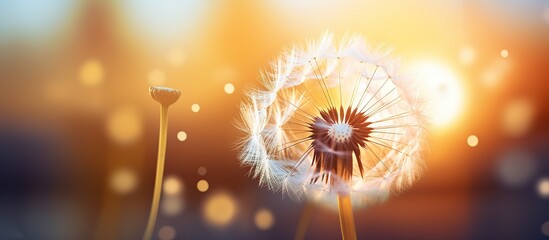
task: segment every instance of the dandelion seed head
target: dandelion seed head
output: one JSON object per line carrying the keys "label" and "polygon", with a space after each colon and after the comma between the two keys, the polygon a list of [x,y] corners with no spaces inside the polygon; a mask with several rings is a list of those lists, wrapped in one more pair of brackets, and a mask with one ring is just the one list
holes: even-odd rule
{"label": "dandelion seed head", "polygon": [[259,78],[263,87],[248,92],[246,99],[240,106],[240,120],[237,126],[245,135],[239,144],[241,151],[239,157],[243,166],[250,166],[250,176],[259,179],[259,184],[299,199],[308,198],[323,202],[334,202],[338,193],[350,193],[356,206],[362,206],[384,201],[393,193],[403,191],[421,176],[423,167],[422,151],[425,140],[427,122],[424,112],[424,101],[413,80],[399,71],[398,61],[390,57],[391,50],[380,45],[371,45],[357,35],[349,35],[337,42],[331,33],[325,32],[320,39],[308,41],[306,45],[292,47],[283,52],[267,69],[260,72]]}

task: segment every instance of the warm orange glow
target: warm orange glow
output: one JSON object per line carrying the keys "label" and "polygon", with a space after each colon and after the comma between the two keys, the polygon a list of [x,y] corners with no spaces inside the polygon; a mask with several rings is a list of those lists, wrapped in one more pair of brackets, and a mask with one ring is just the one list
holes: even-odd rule
{"label": "warm orange glow", "polygon": [[[354,209],[359,239],[479,239],[540,239],[549,236],[549,218],[543,207],[549,202],[549,166],[547,162],[549,118],[549,2],[537,0],[509,1],[439,1],[281,0],[247,1],[122,0],[118,1],[24,0],[0,2],[0,178],[2,182],[0,197],[0,238],[43,239],[142,239],[154,194],[159,133],[159,105],[147,95],[150,86],[161,86],[181,90],[181,98],[170,107],[165,156],[165,178],[159,181],[158,220],[152,233],[152,239],[270,239],[291,238],[298,226],[301,207],[309,200],[323,200],[329,190],[320,188],[315,195],[296,204],[288,188],[300,190],[301,185],[288,180],[283,194],[269,192],[272,182],[250,178],[252,169],[241,165],[237,158],[243,153],[235,147],[246,136],[237,128],[240,106],[250,89],[269,90],[261,84],[261,71],[271,70],[273,62],[293,45],[307,46],[326,30],[332,32],[337,40],[345,39],[346,34],[359,34],[375,47],[393,49],[391,56],[401,59],[398,69],[402,79],[418,79],[425,95],[433,128],[427,126],[422,179],[409,175],[393,183],[380,178],[373,187],[392,187],[408,181],[417,182],[410,189],[396,189],[386,203],[363,210]],[[313,213],[304,239],[340,239],[334,198],[311,207]],[[295,62],[312,81],[299,89],[310,91],[314,101],[326,102],[315,72],[308,69],[307,62]],[[401,145],[414,150],[396,134],[367,147],[384,151]],[[303,97],[304,112],[298,109],[293,120],[304,120],[319,111]],[[332,77],[341,70],[345,81],[355,82],[333,60],[323,77]],[[289,164],[256,170],[269,175],[300,168]],[[263,106],[273,95],[259,100],[257,120],[276,112],[263,112]],[[289,137],[275,131],[260,131],[254,135],[271,135],[274,139]],[[226,189],[225,200],[210,203],[219,189]],[[285,148],[269,159],[259,155],[254,160],[269,162],[285,154]],[[352,189],[366,189],[365,195],[372,186],[355,181]],[[352,99],[333,88],[333,99],[343,95],[343,105]],[[358,91],[366,90],[368,80],[359,78]],[[283,128],[298,129],[300,121]],[[387,123],[387,128],[401,128],[405,126]],[[353,198],[353,205],[368,203]],[[202,212],[209,205],[210,217]],[[282,117],[268,125],[284,122]],[[369,153],[368,160],[380,157]],[[402,166],[411,166],[403,157]],[[372,173],[364,178],[382,176]],[[295,137],[307,137],[305,132]]]}

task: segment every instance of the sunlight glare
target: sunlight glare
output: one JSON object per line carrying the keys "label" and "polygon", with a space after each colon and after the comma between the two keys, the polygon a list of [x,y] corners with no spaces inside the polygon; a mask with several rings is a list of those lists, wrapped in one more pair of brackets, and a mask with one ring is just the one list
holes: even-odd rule
{"label": "sunlight glare", "polygon": [[456,119],[461,112],[464,99],[463,94],[463,90],[457,75],[445,66],[439,63],[433,62],[420,62],[411,66],[414,66],[413,71],[417,73],[417,78],[418,78],[421,91],[424,91],[424,96],[429,96],[425,99],[428,99],[427,110],[426,112],[429,118],[431,118],[435,127],[441,127],[446,126]]}

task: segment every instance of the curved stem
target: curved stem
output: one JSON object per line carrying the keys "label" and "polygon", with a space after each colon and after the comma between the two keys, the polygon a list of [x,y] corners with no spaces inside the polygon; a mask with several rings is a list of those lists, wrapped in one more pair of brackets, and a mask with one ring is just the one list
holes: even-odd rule
{"label": "curved stem", "polygon": [[149,217],[145,233],[143,239],[148,240],[152,239],[152,237],[155,227],[158,211],[161,194],[162,185],[165,160],[166,143],[167,135],[167,124],[168,118],[167,114],[168,110],[168,106],[162,105],[161,109],[160,118],[160,124],[159,141],[156,173],[154,189],[152,203]]}
{"label": "curved stem", "polygon": [[357,237],[351,202],[350,196],[347,192],[347,194],[340,193],[337,197],[339,214],[340,224],[342,235],[343,240],[356,240]]}

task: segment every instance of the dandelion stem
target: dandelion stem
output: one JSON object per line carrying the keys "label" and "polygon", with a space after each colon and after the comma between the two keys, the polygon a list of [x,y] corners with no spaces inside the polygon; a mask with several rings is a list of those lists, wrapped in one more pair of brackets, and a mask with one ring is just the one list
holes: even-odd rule
{"label": "dandelion stem", "polygon": [[307,201],[301,215],[298,225],[294,240],[302,240],[304,239],[313,214],[316,207],[313,202],[309,201]]}
{"label": "dandelion stem", "polygon": [[152,203],[149,217],[144,237],[142,238],[145,240],[151,240],[155,227],[156,222],[161,194],[163,176],[165,161],[166,142],[167,136],[167,124],[168,118],[167,114],[168,110],[168,106],[161,104],[160,122],[159,143],[158,151],[157,164],[155,182]]}
{"label": "dandelion stem", "polygon": [[349,193],[339,193],[337,196],[339,214],[340,224],[342,235],[342,240],[356,240],[357,237],[351,202],[350,195]]}

